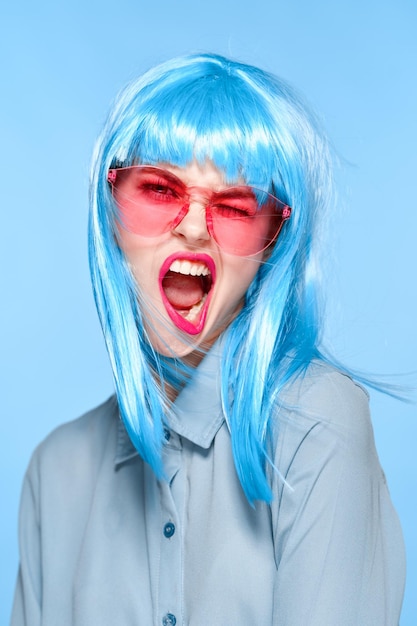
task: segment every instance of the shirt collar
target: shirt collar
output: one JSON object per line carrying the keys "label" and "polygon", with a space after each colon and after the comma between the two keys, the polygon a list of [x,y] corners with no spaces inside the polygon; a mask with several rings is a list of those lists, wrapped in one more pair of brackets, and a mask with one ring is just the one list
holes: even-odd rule
{"label": "shirt collar", "polygon": [[168,418],[168,425],[173,431],[197,445],[206,449],[210,447],[215,436],[225,420],[222,408],[221,397],[221,360],[223,340],[219,339],[215,344],[196,369],[192,378],[181,391],[173,405],[173,409]]}
{"label": "shirt collar", "polygon": [[[192,378],[181,391],[173,404],[172,411],[167,417],[167,426],[171,430],[195,444],[206,449],[210,447],[216,434],[225,421],[221,400],[221,358],[223,341],[221,337],[214,345],[194,371]],[[139,455],[132,442],[121,419],[119,418],[115,459],[115,466]]]}

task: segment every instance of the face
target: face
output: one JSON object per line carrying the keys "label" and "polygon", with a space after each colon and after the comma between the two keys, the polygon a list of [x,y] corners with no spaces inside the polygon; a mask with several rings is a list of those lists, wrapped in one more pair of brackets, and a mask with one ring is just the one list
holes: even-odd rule
{"label": "face", "polygon": [[[153,346],[161,355],[185,357],[199,348],[207,349],[238,314],[243,305],[246,292],[258,269],[264,253],[248,257],[237,256],[226,252],[219,247],[207,230],[204,199],[197,193],[192,196],[188,211],[180,222],[164,233],[156,236],[146,237],[136,234],[122,225],[118,225],[118,240],[138,285],[141,296],[146,305],[141,307],[148,333]],[[208,160],[204,165],[193,162],[184,168],[163,164],[159,165],[174,174],[187,186],[217,191],[226,187],[223,174]],[[123,212],[123,199],[115,196]]]}

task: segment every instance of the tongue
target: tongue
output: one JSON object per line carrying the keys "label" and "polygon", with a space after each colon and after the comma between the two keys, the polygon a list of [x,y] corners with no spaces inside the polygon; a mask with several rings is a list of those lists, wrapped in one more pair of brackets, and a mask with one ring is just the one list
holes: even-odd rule
{"label": "tongue", "polygon": [[203,282],[201,277],[181,274],[176,272],[168,271],[163,280],[162,285],[166,296],[172,307],[176,309],[183,310],[189,309],[199,302],[204,297]]}

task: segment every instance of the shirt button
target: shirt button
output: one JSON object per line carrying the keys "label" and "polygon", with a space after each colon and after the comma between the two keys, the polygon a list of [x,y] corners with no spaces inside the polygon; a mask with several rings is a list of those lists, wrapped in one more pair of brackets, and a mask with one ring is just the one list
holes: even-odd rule
{"label": "shirt button", "polygon": [[171,613],[167,613],[163,618],[162,622],[163,626],[175,626],[176,622],[176,617],[172,614]]}
{"label": "shirt button", "polygon": [[169,441],[171,436],[170,431],[166,428],[163,429],[165,440],[168,441]]}
{"label": "shirt button", "polygon": [[170,538],[174,535],[175,531],[175,525],[172,523],[170,522],[165,524],[163,531],[166,538]]}

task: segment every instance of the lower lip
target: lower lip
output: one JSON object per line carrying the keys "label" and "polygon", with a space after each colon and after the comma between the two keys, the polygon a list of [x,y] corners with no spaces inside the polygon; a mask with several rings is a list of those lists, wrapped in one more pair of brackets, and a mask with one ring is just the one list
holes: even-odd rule
{"label": "lower lip", "polygon": [[[170,318],[177,328],[183,332],[192,335],[197,335],[201,333],[205,325],[206,319],[215,281],[215,266],[211,257],[204,255],[182,254],[183,255],[174,254],[167,258],[163,264],[159,276],[159,283],[160,291],[163,303]],[[204,263],[208,267],[212,277],[212,285],[204,303],[201,311],[198,315],[198,323],[194,324],[186,319],[173,308],[166,296],[162,286],[162,281],[173,262],[178,259]]]}

